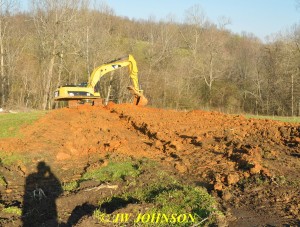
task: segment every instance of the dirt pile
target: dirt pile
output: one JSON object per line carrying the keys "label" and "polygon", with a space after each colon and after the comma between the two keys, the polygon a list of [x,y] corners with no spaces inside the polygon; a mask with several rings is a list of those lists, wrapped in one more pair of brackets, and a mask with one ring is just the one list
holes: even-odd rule
{"label": "dirt pile", "polygon": [[267,176],[271,176],[270,170],[276,170],[272,167],[264,168],[263,157],[267,156],[276,158],[282,153],[288,153],[297,156],[300,147],[299,142],[300,130],[299,125],[293,125],[286,123],[267,120],[259,120],[247,119],[242,116],[237,116],[227,115],[215,112],[194,111],[190,112],[181,112],[142,108],[138,109],[133,108],[129,108],[125,105],[116,105],[111,108],[111,112],[119,114],[120,119],[124,120],[135,129],[149,138],[151,148],[159,150],[166,155],[165,160],[171,159],[180,162],[180,165],[185,165],[188,172],[203,173],[203,168],[219,168],[224,169],[220,172],[240,171],[246,176],[261,173]]}
{"label": "dirt pile", "polygon": [[[300,200],[292,196],[300,192],[297,188],[293,193],[289,192],[290,185],[279,185],[278,177],[283,175],[287,182],[299,183],[300,171],[300,126],[296,124],[291,124],[268,120],[256,120],[237,115],[228,115],[215,112],[196,111],[184,112],[143,107],[139,107],[125,104],[121,105],[110,104],[106,107],[98,107],[82,106],[77,109],[61,109],[52,111],[32,125],[22,129],[23,138],[1,140],[0,150],[30,154],[34,157],[39,154],[37,161],[42,158],[55,165],[62,165],[62,170],[78,169],[69,174],[61,172],[59,177],[64,178],[71,177],[76,178],[87,164],[92,164],[94,160],[111,155],[120,155],[134,157],[146,157],[157,161],[171,168],[184,179],[198,185],[205,186],[211,193],[220,198],[226,212],[237,218],[235,209],[246,206],[241,199],[241,195],[249,201],[245,211],[247,215],[256,213],[259,206],[270,207],[278,203],[277,199],[282,195],[279,191],[286,194],[289,199],[290,205],[282,204],[267,215],[274,217],[279,214],[285,216],[286,219],[299,219],[300,207],[295,207]],[[262,194],[261,189],[251,190],[253,180],[261,180],[269,183],[261,188],[268,189]],[[276,198],[274,204],[267,200],[271,198]],[[32,169],[23,170],[25,175]],[[265,209],[260,208],[259,212],[266,212]],[[278,190],[274,190],[273,185],[277,185]],[[275,223],[282,223],[275,218]],[[256,196],[260,196],[260,201]]]}

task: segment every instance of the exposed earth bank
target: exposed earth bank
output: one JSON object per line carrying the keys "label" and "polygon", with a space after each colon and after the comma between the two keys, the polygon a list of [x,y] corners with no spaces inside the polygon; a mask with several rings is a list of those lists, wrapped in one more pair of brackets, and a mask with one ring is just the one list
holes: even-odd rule
{"label": "exposed earth bank", "polygon": [[[110,104],[105,107],[80,106],[77,110],[65,108],[51,111],[33,124],[22,129],[23,138],[9,138],[0,140],[0,150],[7,155],[18,155],[22,157],[12,165],[2,162],[0,168],[4,183],[0,184],[0,197],[2,208],[14,205],[24,210],[24,189],[26,181],[37,169],[43,163],[50,167],[52,172],[60,183],[77,181],[89,170],[105,166],[112,160],[131,160],[136,161],[146,159],[158,163],[160,167],[156,171],[163,170],[186,184],[204,187],[217,200],[219,208],[226,217],[219,225],[240,226],[263,226],[300,225],[300,125],[267,120],[248,119],[239,115],[228,115],[216,112],[209,112],[197,110],[185,112],[133,106],[128,104]],[[79,220],[73,219],[77,226],[102,226],[89,215],[97,206],[99,199],[111,194],[121,192],[128,181],[107,185],[99,193],[91,190],[103,185],[93,181],[85,181],[73,192],[62,192],[55,198],[60,223],[67,223],[71,213],[77,208]],[[22,226],[22,217],[5,213],[0,209],[0,226]],[[155,178],[157,173],[148,172],[136,186],[142,187]],[[128,210],[133,206],[145,206],[134,202],[128,202],[113,212]],[[51,220],[45,217],[43,221],[51,226]]]}

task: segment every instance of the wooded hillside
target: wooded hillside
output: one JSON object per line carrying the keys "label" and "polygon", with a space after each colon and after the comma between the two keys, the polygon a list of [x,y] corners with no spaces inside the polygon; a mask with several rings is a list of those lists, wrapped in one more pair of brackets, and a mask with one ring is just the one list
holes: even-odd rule
{"label": "wooded hillside", "polygon": [[[238,35],[226,30],[226,21],[217,25],[210,22],[197,5],[187,10],[185,23],[177,23],[170,17],[163,21],[149,20],[131,20],[114,15],[114,10],[103,4],[93,8],[84,0],[32,0],[31,12],[21,13],[15,9],[14,1],[1,0],[0,17],[0,107],[17,108],[22,107],[44,109],[50,109],[53,103],[53,91],[60,85],[87,81],[90,73],[96,66],[131,53],[138,62],[140,82],[146,97],[150,100],[150,105],[161,108],[186,109],[212,109],[234,113],[242,112],[272,115],[300,115],[300,26],[293,26],[284,34],[274,36],[269,43],[265,44],[251,34]],[[120,70],[113,75],[113,100],[120,102],[128,99],[126,87],[130,82],[126,70]],[[105,77],[101,82],[103,96],[105,94],[108,81]]]}

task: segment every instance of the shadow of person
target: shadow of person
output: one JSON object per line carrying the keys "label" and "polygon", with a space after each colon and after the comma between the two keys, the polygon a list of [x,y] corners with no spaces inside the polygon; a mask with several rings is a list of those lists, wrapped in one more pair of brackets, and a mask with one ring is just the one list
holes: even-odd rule
{"label": "shadow of person", "polygon": [[54,226],[58,226],[56,200],[63,191],[60,182],[56,177],[51,171],[50,167],[44,162],[39,162],[37,166],[37,172],[29,175],[26,179],[25,187],[24,191],[23,204],[22,217],[23,227],[32,227],[45,226],[49,227]]}

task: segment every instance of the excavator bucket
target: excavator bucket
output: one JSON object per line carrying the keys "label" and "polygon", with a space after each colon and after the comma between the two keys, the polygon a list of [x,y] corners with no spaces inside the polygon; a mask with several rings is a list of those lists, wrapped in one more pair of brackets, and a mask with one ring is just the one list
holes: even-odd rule
{"label": "excavator bucket", "polygon": [[133,104],[135,105],[142,106],[146,106],[148,102],[147,98],[144,98],[146,97],[142,95],[138,97],[136,95],[134,98]]}
{"label": "excavator bucket", "polygon": [[128,88],[128,89],[134,96],[133,104],[135,105],[142,106],[146,106],[148,102],[147,98],[142,94],[142,91],[137,91],[134,87],[130,86],[126,88]]}

